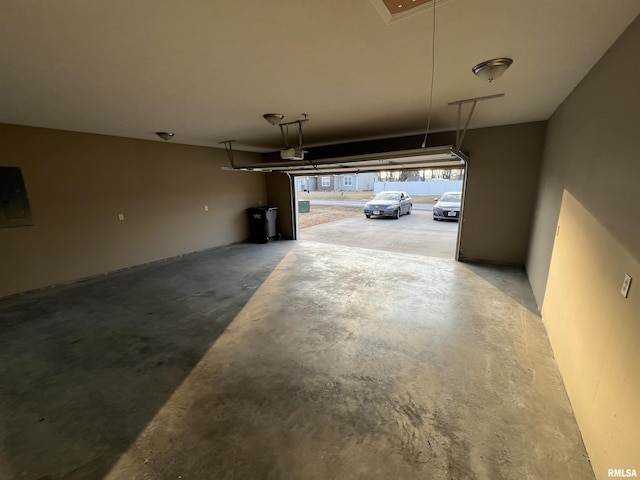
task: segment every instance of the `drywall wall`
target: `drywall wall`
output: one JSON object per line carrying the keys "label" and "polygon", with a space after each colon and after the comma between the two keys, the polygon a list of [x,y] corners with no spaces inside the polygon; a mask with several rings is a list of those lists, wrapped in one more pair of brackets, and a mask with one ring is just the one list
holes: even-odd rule
{"label": "drywall wall", "polygon": [[[532,226],[532,218],[535,206],[546,131],[546,122],[533,122],[520,124],[467,130],[461,149],[470,155],[466,171],[467,179],[460,237],[460,259],[464,261],[521,266],[526,264]],[[455,145],[455,132],[430,134],[428,145]],[[488,102],[476,108],[491,108]]]}
{"label": "drywall wall", "polygon": [[[168,143],[0,124],[0,165],[21,167],[31,205],[33,226],[0,229],[0,262],[2,269],[0,280],[0,297],[99,274],[207,248],[246,240],[249,235],[245,208],[266,202],[265,175],[221,171],[220,166],[228,166],[225,150]],[[237,162],[255,162],[262,160],[258,154],[236,152]],[[119,213],[124,215],[123,222],[118,219]]]}
{"label": "drywall wall", "polygon": [[472,130],[468,131],[464,139],[463,150],[468,150],[471,156],[467,168],[467,183],[460,241],[461,260],[513,265],[525,265],[532,225],[531,220],[534,210],[546,125],[545,121],[530,123]]}
{"label": "drywall wall", "polygon": [[[631,60],[640,55],[640,17],[638,17],[556,111],[549,122],[533,233],[527,268],[536,299],[541,306],[543,319],[597,478],[608,478],[608,469],[636,469],[640,475],[640,347],[640,196],[640,155],[637,145],[640,128],[640,96],[637,90],[637,79],[640,75],[640,64]],[[627,299],[620,294],[625,272],[634,278]]]}

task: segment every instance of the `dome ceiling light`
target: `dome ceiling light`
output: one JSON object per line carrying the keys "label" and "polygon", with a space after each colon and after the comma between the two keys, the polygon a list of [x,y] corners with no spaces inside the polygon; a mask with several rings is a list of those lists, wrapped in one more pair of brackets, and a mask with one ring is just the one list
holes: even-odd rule
{"label": "dome ceiling light", "polygon": [[167,141],[171,140],[175,135],[174,133],[168,132],[155,132],[156,135],[162,139],[162,140]]}
{"label": "dome ceiling light", "polygon": [[263,115],[263,119],[264,118],[272,125],[279,125],[282,121],[284,118],[284,114],[268,113]]}
{"label": "dome ceiling light", "polygon": [[473,73],[480,79],[489,83],[498,78],[510,67],[513,62],[513,60],[509,58],[497,58],[481,62],[472,68]]}

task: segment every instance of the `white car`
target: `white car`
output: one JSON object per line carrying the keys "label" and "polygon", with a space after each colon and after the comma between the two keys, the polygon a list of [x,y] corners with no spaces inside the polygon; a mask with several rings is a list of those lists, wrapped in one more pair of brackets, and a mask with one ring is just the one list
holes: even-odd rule
{"label": "white car", "polygon": [[454,220],[458,221],[460,214],[462,192],[445,192],[436,203],[433,208],[433,220]]}

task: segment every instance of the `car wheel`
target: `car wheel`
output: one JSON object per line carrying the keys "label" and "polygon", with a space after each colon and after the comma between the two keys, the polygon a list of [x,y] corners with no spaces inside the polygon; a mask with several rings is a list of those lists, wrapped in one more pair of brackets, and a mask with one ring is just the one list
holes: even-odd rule
{"label": "car wheel", "polygon": [[369,219],[371,218],[371,215],[369,214],[365,214],[365,217]]}
{"label": "car wheel", "polygon": [[434,221],[438,221],[438,217],[437,219],[434,215],[433,219]]}
{"label": "car wheel", "polygon": [[410,215],[412,211],[412,205],[409,205],[408,209],[406,213],[408,215]]}
{"label": "car wheel", "polygon": [[401,207],[398,207],[398,208],[396,212],[395,219],[399,219],[401,215]]}

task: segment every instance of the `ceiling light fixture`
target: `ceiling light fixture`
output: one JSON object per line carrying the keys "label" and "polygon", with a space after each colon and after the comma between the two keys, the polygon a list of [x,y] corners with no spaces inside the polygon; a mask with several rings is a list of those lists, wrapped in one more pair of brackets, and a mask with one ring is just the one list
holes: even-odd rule
{"label": "ceiling light fixture", "polygon": [[490,83],[499,77],[510,67],[513,62],[513,60],[509,58],[497,58],[481,62],[472,68],[473,73],[480,79]]}
{"label": "ceiling light fixture", "polygon": [[175,135],[174,133],[168,132],[155,132],[157,136],[164,140],[164,141],[168,141],[172,139]]}
{"label": "ceiling light fixture", "polygon": [[279,125],[284,118],[284,114],[268,113],[263,115],[263,118],[268,121],[271,125]]}

